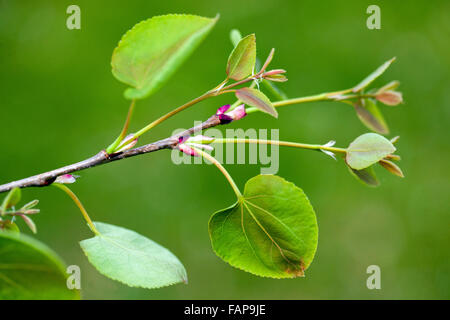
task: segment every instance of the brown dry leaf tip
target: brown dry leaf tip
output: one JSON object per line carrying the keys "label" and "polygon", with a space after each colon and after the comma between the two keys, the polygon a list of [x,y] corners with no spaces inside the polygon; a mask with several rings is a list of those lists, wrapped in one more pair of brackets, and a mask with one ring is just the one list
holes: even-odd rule
{"label": "brown dry leaf tip", "polygon": [[303,277],[305,276],[304,271],[305,269],[303,261],[302,262],[301,260],[297,269],[295,265],[293,268],[289,267],[286,269],[286,273],[290,274],[294,277],[293,278],[299,277]]}

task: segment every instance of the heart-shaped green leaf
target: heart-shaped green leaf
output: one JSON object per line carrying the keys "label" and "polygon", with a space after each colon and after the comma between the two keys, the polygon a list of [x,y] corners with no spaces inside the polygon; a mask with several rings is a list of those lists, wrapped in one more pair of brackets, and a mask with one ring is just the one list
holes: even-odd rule
{"label": "heart-shaped green leaf", "polygon": [[229,78],[238,81],[243,79],[250,75],[254,69],[255,64],[256,60],[256,39],[254,34],[251,34],[241,39],[231,53],[229,57],[226,71]]}
{"label": "heart-shaped green leaf", "polygon": [[246,184],[243,198],[231,207],[216,212],[209,221],[209,230],[213,248],[218,256],[233,266],[259,276],[278,278],[292,278],[304,275],[304,271],[312,261],[317,247],[318,229],[314,211],[308,199],[301,189],[277,176],[269,175],[259,175],[249,180]]}
{"label": "heart-shaped green leaf", "polygon": [[2,202],[2,204],[1,208],[3,212],[8,209],[14,206],[18,203],[20,202],[21,196],[21,189],[16,187],[9,191],[9,192]]}
{"label": "heart-shaped green leaf", "polygon": [[393,62],[394,62],[396,58],[394,57],[384,63],[368,76],[356,86],[353,88],[353,92],[358,92],[360,91],[368,86],[386,71]]}
{"label": "heart-shaped green leaf", "polygon": [[364,100],[354,103],[355,110],[358,116],[362,123],[366,125],[370,129],[381,134],[389,134],[389,129],[384,118],[376,104],[372,99],[364,99]]}
{"label": "heart-shaped green leaf", "polygon": [[250,106],[255,107],[262,111],[271,115],[276,118],[278,117],[278,113],[267,96],[264,95],[261,91],[251,88],[246,87],[237,90],[236,95],[237,99]]}
{"label": "heart-shaped green leaf", "polygon": [[349,166],[354,169],[359,170],[366,168],[379,161],[388,155],[394,152],[396,149],[390,141],[384,137],[378,134],[374,133],[367,133],[362,135],[357,138],[351,143],[347,149],[346,161]]}
{"label": "heart-shaped green leaf", "polygon": [[0,250],[1,254],[0,265],[0,300],[9,299],[34,299],[38,300],[49,299],[79,299],[79,290],[69,290],[66,283],[67,279],[66,269],[63,263],[57,255],[45,245],[38,241],[25,235],[11,232],[0,232]]}
{"label": "heart-shaped green leaf", "polygon": [[187,283],[187,277],[185,269],[179,260],[170,251],[151,240],[133,231],[112,225],[99,222],[94,222],[95,226],[100,234],[92,238],[80,242],[81,247],[91,263],[102,274],[112,279],[133,287],[153,288],[157,288],[174,284],[181,282]]}
{"label": "heart-shaped green leaf", "polygon": [[129,99],[143,99],[158,90],[164,83],[188,57],[201,42],[213,27],[218,18],[208,18],[192,15],[187,15],[169,14],[171,15],[156,16],[137,24],[123,36],[113,53],[111,64],[113,75],[120,81],[132,86],[125,91],[125,97]]}

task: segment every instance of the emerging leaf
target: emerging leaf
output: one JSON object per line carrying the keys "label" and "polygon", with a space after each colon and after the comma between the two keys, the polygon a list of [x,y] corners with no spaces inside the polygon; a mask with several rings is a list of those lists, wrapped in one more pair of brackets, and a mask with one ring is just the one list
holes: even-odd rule
{"label": "emerging leaf", "polygon": [[376,98],[379,101],[387,105],[391,106],[395,106],[403,102],[402,92],[392,91],[388,90],[380,93],[377,93]]}
{"label": "emerging leaf", "polygon": [[354,169],[347,165],[348,168],[351,174],[359,181],[368,186],[375,187],[379,186],[379,182],[375,174],[372,166],[359,170]]}
{"label": "emerging leaf", "polygon": [[241,40],[242,38],[242,36],[239,30],[235,29],[232,29],[230,32],[230,39],[234,47],[236,47]]}
{"label": "emerging leaf", "polygon": [[30,209],[34,208],[39,202],[39,200],[35,199],[37,200],[34,200],[24,205],[24,206],[20,209],[24,211]]}
{"label": "emerging leaf", "polygon": [[[261,85],[266,89],[267,89],[266,93],[267,93],[276,100],[284,100],[288,99],[288,96],[271,81],[266,80],[262,78]],[[260,61],[257,57],[256,60],[255,66],[256,70],[261,70],[262,65]]]}
{"label": "emerging leaf", "polygon": [[281,74],[273,74],[275,75],[270,75],[265,77],[265,79],[270,81],[277,82],[284,82],[288,81],[287,77]]}
{"label": "emerging leaf", "polygon": [[244,103],[250,106],[255,107],[262,111],[271,115],[276,118],[279,116],[276,110],[269,99],[261,91],[251,88],[246,87],[236,90],[236,97]]}
{"label": "emerging leaf", "polygon": [[372,73],[368,76],[356,86],[353,88],[353,92],[358,92],[370,85],[371,83],[384,73],[395,60],[396,58],[394,57],[383,64]]}
{"label": "emerging leaf", "polygon": [[256,39],[254,33],[241,39],[240,41],[231,53],[229,57],[226,71],[229,78],[238,81],[243,79],[250,75],[254,69],[256,58]]}
{"label": "emerging leaf", "polygon": [[143,99],[158,90],[187,58],[208,34],[216,22],[218,17],[212,19],[193,15],[187,15],[169,14],[171,15],[156,16],[137,24],[123,36],[113,53],[111,64],[113,75],[120,81],[132,86],[125,91],[125,97],[129,99]]}
{"label": "emerging leaf", "polygon": [[395,136],[394,138],[390,139],[390,140],[392,144],[396,144],[400,138],[400,136]]}
{"label": "emerging leaf", "polygon": [[0,232],[0,247],[2,252],[1,259],[0,294],[0,300],[7,299],[15,300],[20,299],[34,299],[38,300],[51,299],[79,299],[79,290],[69,290],[66,283],[67,277],[66,269],[60,258],[50,249],[42,243],[23,234],[8,232]]}
{"label": "emerging leaf", "polygon": [[36,226],[34,222],[31,218],[26,215],[21,215],[21,217],[33,233],[36,234],[37,232],[37,230]]}
{"label": "emerging leaf", "polygon": [[396,80],[390,82],[389,83],[382,87],[377,91],[377,94],[387,91],[391,90],[395,90],[400,84],[400,82]]}
{"label": "emerging leaf", "polygon": [[354,169],[359,170],[366,168],[377,162],[381,160],[388,155],[394,152],[396,149],[390,141],[384,137],[378,134],[374,133],[367,133],[362,135],[357,138],[351,143],[347,149],[346,161],[349,166]]}
{"label": "emerging leaf", "polygon": [[387,160],[384,159],[379,161],[379,164],[387,170],[393,174],[402,178],[404,177],[404,175],[402,171],[399,166],[398,166],[394,163],[388,160]]}
{"label": "emerging leaf", "polygon": [[102,274],[112,279],[133,287],[141,287],[150,289],[162,287],[182,282],[187,283],[187,278],[186,271],[181,263],[170,251],[151,240],[131,230],[100,222],[94,222],[95,226],[101,234],[91,238],[80,242],[81,247],[91,263]]}
{"label": "emerging leaf", "polygon": [[291,278],[302,276],[312,261],[317,247],[318,231],[315,213],[308,199],[301,189],[289,182],[277,176],[269,175],[259,175],[249,180],[246,184],[243,198],[229,208],[216,212],[209,221],[209,230],[213,248],[218,256],[233,266],[259,276],[277,278]]}
{"label": "emerging leaf", "polygon": [[365,99],[354,103],[355,110],[359,118],[363,124],[370,129],[378,133],[383,134],[389,134],[389,129],[385,120],[382,114],[376,104],[372,99]]}
{"label": "emerging leaf", "polygon": [[4,214],[5,210],[6,210],[14,206],[20,202],[21,196],[21,189],[16,187],[17,188],[14,188],[10,191],[9,192],[3,201],[1,208]]}

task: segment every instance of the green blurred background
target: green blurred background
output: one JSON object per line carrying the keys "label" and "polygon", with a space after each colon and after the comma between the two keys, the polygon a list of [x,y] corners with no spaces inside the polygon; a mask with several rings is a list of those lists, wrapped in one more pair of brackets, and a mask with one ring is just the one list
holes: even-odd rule
{"label": "green blurred background", "polygon": [[[239,28],[243,34],[256,32],[259,57],[264,57],[273,46],[277,51],[272,66],[288,69],[289,81],[281,86],[292,97],[348,88],[354,85],[387,59],[395,56],[399,59],[375,84],[380,86],[394,79],[400,80],[406,104],[395,108],[381,106],[391,128],[390,136],[401,135],[398,147],[405,179],[396,178],[381,169],[377,171],[382,184],[378,189],[367,188],[350,176],[342,161],[335,162],[316,152],[291,149],[280,149],[280,175],[304,189],[316,210],[320,233],[317,255],[305,277],[291,280],[275,280],[256,277],[233,268],[216,257],[210,246],[207,225],[210,214],[234,202],[232,190],[214,166],[173,165],[168,151],[141,156],[85,171],[73,187],[94,219],[130,228],[162,244],[179,257],[188,271],[189,283],[156,290],[130,288],[103,277],[87,261],[77,242],[91,235],[75,206],[66,195],[54,188],[24,190],[24,200],[40,199],[41,214],[37,215],[38,238],[58,252],[68,264],[81,266],[83,297],[89,299],[410,299],[450,298],[449,172],[450,58],[450,1],[274,1],[262,0],[234,1],[24,1],[0,0],[0,59],[1,127],[0,183],[4,183],[86,158],[109,144],[120,130],[129,104],[122,96],[125,86],[113,78],[110,69],[111,54],[122,34],[138,22],[151,16],[169,13],[191,13],[211,17],[220,12],[220,20],[209,36],[194,54],[158,93],[138,103],[131,130],[139,128],[173,108],[213,87],[224,78],[226,60],[232,48],[228,35],[231,28]],[[358,120],[352,109],[343,104],[324,102],[280,108],[279,121],[262,114],[255,114],[229,128],[280,128],[280,139],[323,144],[333,138],[339,146],[345,146],[357,136],[368,131]],[[146,143],[168,136],[176,128],[185,128],[211,115],[222,103],[233,102],[231,95],[204,102],[157,127],[139,142]],[[226,165],[239,186],[259,172],[259,165]],[[66,25],[66,7],[77,3],[81,9],[81,30],[67,30]],[[371,3],[381,6],[382,30],[368,30],[366,9]],[[366,268],[373,264],[381,266],[382,290],[368,290]]]}

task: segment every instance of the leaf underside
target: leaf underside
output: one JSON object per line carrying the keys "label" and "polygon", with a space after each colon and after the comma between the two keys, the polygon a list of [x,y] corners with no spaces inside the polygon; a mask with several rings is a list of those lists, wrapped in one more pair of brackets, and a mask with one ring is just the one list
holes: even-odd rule
{"label": "leaf underside", "polygon": [[381,160],[388,155],[394,152],[396,149],[390,141],[384,137],[378,134],[374,133],[367,133],[362,135],[357,138],[351,143],[347,149],[346,160],[347,164],[352,168],[358,170],[364,169]]}
{"label": "leaf underside", "polygon": [[378,179],[376,176],[372,166],[359,170],[354,169],[349,166],[348,167],[348,168],[351,174],[358,180],[362,183],[368,186],[372,187],[376,187],[380,184]]}
{"label": "leaf underside", "polygon": [[260,91],[256,89],[246,87],[237,90],[235,94],[236,94],[237,99],[250,106],[257,108],[261,111],[267,113],[276,118],[278,117],[278,113],[269,99],[266,95]]}
{"label": "leaf underside", "polygon": [[368,128],[378,133],[383,134],[389,134],[389,129],[385,120],[382,114],[374,101],[370,99],[364,99],[362,104],[357,102],[354,106],[357,114],[362,123]]}
{"label": "leaf underside", "polygon": [[301,189],[277,176],[269,175],[259,175],[249,180],[245,186],[244,197],[231,207],[216,212],[211,218],[209,224],[209,230],[213,248],[218,256],[233,266],[259,276],[277,278],[292,278],[304,275],[304,270],[310,265],[316,251],[318,236],[318,229],[315,214],[309,201]]}
{"label": "leaf underside", "polygon": [[157,288],[182,282],[187,283],[187,278],[186,271],[178,258],[165,248],[151,240],[131,230],[100,222],[95,222],[95,226],[101,234],[91,238],[80,242],[81,247],[91,263],[102,274],[112,279],[133,287],[153,288]]}

